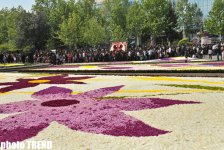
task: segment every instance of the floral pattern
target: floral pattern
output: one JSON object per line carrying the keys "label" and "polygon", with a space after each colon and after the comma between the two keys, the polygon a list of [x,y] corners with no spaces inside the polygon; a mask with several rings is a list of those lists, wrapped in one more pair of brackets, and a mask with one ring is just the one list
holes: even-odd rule
{"label": "floral pattern", "polygon": [[120,63],[114,64],[115,63],[109,64],[109,63],[104,65],[100,64],[93,64],[88,66],[76,64],[77,65],[69,65],[67,64],[59,66],[54,66],[49,68],[33,69],[30,70],[34,70],[45,70],[43,71],[52,70],[80,70],[84,71],[89,70],[104,70],[102,71],[111,70],[121,70],[140,71],[145,70],[143,71],[167,70],[224,70],[224,62],[193,62],[195,63],[189,62],[190,63],[180,62],[170,63],[161,61],[160,63],[154,62],[143,62],[146,64],[144,64],[140,62],[131,62],[128,64],[118,64]]}
{"label": "floral pattern", "polygon": [[181,101],[168,99],[152,98],[130,98],[116,99],[100,100],[100,98],[120,90],[123,86],[108,87],[85,92],[77,95],[72,95],[72,90],[66,88],[56,87],[54,86],[35,93],[32,96],[33,100],[24,101],[5,104],[0,104],[0,113],[2,114],[19,113],[0,120],[0,141],[21,141],[37,135],[42,130],[49,126],[51,122],[56,121],[61,124],[64,125],[73,130],[98,134],[102,134],[116,136],[133,136],[137,137],[144,136],[156,136],[170,132],[168,131],[161,130],[150,126],[139,120],[133,117],[127,115],[122,111],[135,111],[145,109],[152,109],[171,106],[171,105],[188,104],[196,104],[199,102],[187,101]]}
{"label": "floral pattern", "polygon": [[5,86],[7,87],[0,88],[0,93],[3,93],[15,90],[20,89],[26,88],[33,87],[37,86],[41,84],[85,84],[84,82],[78,81],[76,80],[82,80],[92,78],[94,77],[85,76],[81,77],[68,77],[68,75],[58,75],[56,76],[43,77],[36,79],[17,79],[17,82],[10,82],[0,83],[0,86]]}

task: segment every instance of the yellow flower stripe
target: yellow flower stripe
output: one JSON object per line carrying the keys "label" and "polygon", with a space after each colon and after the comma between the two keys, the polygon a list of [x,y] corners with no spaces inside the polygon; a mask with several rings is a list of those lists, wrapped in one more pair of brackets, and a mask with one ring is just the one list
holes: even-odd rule
{"label": "yellow flower stripe", "polygon": [[[196,89],[191,89],[193,90],[188,89],[186,90],[122,90],[115,92],[118,93],[208,93],[217,92],[221,92],[223,91],[216,90],[212,90]],[[8,92],[4,93],[0,93],[0,95],[13,94],[33,94],[36,92]],[[74,95],[82,93],[83,92],[73,91],[72,94]]]}
{"label": "yellow flower stripe", "polygon": [[73,95],[80,94],[82,92],[78,92],[74,91],[72,93]]}
{"label": "yellow flower stripe", "polygon": [[182,93],[180,92],[185,93],[197,93],[206,92],[204,93],[211,92],[221,92],[217,90],[216,91],[212,90],[197,89],[193,89],[191,90],[121,90],[117,92],[120,93],[171,93],[169,92],[174,93]]}
{"label": "yellow flower stripe", "polygon": [[132,61],[133,64],[142,64],[140,62],[136,61]]}
{"label": "yellow flower stripe", "polygon": [[5,67],[18,66],[23,66],[25,64],[0,64],[0,67]]}
{"label": "yellow flower stripe", "polygon": [[34,92],[7,92],[3,93],[0,93],[0,95],[14,94],[34,94]]}
{"label": "yellow flower stripe", "polygon": [[98,67],[96,66],[80,66],[80,68],[87,69],[94,69]]}
{"label": "yellow flower stripe", "polygon": [[32,83],[34,84],[37,83],[46,83],[51,81],[49,80],[31,80],[27,82]]}
{"label": "yellow flower stripe", "polygon": [[156,77],[132,77],[130,78],[135,79],[147,81],[162,81],[177,82],[184,82],[191,83],[200,82],[210,84],[224,84],[224,82],[220,81],[220,82],[215,81],[199,80],[184,79],[172,77],[165,77],[160,76]]}

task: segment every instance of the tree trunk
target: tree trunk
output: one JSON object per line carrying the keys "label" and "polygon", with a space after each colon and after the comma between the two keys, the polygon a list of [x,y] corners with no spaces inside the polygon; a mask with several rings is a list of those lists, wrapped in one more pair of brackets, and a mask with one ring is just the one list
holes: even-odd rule
{"label": "tree trunk", "polygon": [[155,44],[155,35],[151,35],[151,46],[154,46]]}
{"label": "tree trunk", "polygon": [[167,41],[169,48],[171,45],[171,43],[169,37],[167,37]]}
{"label": "tree trunk", "polygon": [[77,43],[75,43],[74,46],[75,49],[77,49]]}
{"label": "tree trunk", "polygon": [[186,31],[185,27],[183,27],[183,38],[187,38]]}
{"label": "tree trunk", "polygon": [[141,37],[142,36],[138,35],[136,37],[136,46],[140,46],[141,44]]}

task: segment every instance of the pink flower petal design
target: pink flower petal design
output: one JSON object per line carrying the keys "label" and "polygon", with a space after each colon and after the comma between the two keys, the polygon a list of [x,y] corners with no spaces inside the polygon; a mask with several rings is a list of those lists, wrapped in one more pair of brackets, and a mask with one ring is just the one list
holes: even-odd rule
{"label": "pink flower petal design", "polygon": [[88,98],[100,98],[107,95],[114,93],[115,91],[119,91],[119,89],[120,89],[125,85],[120,85],[122,86],[117,86],[113,87],[103,88],[95,90],[90,91],[83,93],[79,94],[78,97],[83,99]]}
{"label": "pink flower petal design", "polygon": [[[43,120],[40,121],[39,122],[37,117],[27,113],[22,114],[18,115],[17,115],[3,119],[0,122],[0,141],[7,141],[11,142],[22,141],[26,139],[30,138],[37,135],[37,134],[45,128],[49,126],[49,124],[45,122],[43,122]],[[25,114],[28,117],[24,117]]]}
{"label": "pink flower petal design", "polygon": [[[130,116],[126,115],[122,112],[112,111],[108,110],[106,111],[102,109],[100,110],[95,110],[95,112],[93,108],[92,112],[85,112],[80,110],[79,113],[74,114],[73,116],[69,115],[69,113],[63,115],[65,116],[63,120],[58,120],[58,122],[74,130],[78,130],[80,131],[98,134],[110,135],[115,136],[132,136],[136,137],[145,136],[159,136],[157,135],[168,133],[168,131],[164,131],[159,129],[154,128],[146,124],[145,123]],[[102,111],[99,114],[98,111]],[[89,109],[91,108],[86,108]]]}
{"label": "pink flower petal design", "polygon": [[28,100],[26,101],[16,102],[5,104],[0,104],[0,114],[5,113],[5,114],[14,113],[19,113],[23,112],[28,111],[32,108],[36,107],[40,102],[38,101]]}
{"label": "pink flower petal design", "polygon": [[[17,115],[0,120],[0,142],[7,140],[10,141],[20,141],[37,135],[42,130],[48,126],[53,120],[74,130],[98,134],[102,134],[116,136],[133,136],[137,137],[144,136],[156,136],[168,133],[168,131],[164,131],[150,126],[141,121],[123,113],[126,110],[131,111],[135,110],[150,109],[165,107],[173,105],[186,104],[195,104],[199,102],[182,101],[153,98],[134,98],[116,99],[100,101],[99,98],[120,90],[124,86],[111,87],[103,88],[86,92],[76,95],[71,94],[72,90],[59,87],[51,87],[33,94],[32,97],[36,99],[28,101],[0,105],[1,114],[2,113],[23,112]],[[8,136],[13,133],[12,137]]]}
{"label": "pink flower petal design", "polygon": [[72,94],[72,90],[58,87],[54,86],[51,87],[43,90],[42,90],[33,94],[32,97],[32,98],[36,99],[47,100],[51,100],[60,99],[72,97],[71,92]]}
{"label": "pink flower petal design", "polygon": [[167,107],[172,105],[187,104],[196,104],[200,102],[186,101],[172,100],[168,99],[154,98],[125,98],[118,101],[114,100],[108,100],[105,102],[106,101],[102,101],[106,103],[105,105],[107,105],[111,107],[115,106],[121,110],[130,111],[140,110],[145,109],[151,109],[163,107]]}

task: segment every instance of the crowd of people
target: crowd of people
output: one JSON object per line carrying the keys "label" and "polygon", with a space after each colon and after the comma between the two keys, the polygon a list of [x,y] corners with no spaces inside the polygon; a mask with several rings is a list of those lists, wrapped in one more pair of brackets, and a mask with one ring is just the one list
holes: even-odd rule
{"label": "crowd of people", "polygon": [[182,56],[203,59],[205,55],[209,55],[209,59],[212,59],[213,55],[217,55],[217,60],[224,60],[224,44],[218,43],[219,44],[205,45],[200,45],[188,46],[186,45],[174,47],[175,46],[158,45],[154,47],[139,47],[135,48],[131,47],[126,51],[110,51],[106,49],[96,49],[92,48],[84,49],[84,48],[72,50],[68,50],[62,49],[54,51],[47,51],[37,50],[29,53],[25,53],[21,51],[11,52],[0,52],[0,63],[49,63],[56,64],[69,63],[92,62],[98,62],[121,61],[140,61],[156,59],[164,58],[169,57]]}

